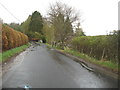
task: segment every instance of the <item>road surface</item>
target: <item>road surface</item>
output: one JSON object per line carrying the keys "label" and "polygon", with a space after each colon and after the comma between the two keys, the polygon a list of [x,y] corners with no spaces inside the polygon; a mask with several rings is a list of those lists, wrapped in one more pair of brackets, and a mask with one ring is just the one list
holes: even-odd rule
{"label": "road surface", "polygon": [[91,72],[86,69],[83,67],[78,63],[72,60],[72,59],[57,52],[53,49],[50,49],[46,47],[47,46],[43,44],[39,45],[34,44],[28,49],[24,52],[18,56],[13,61],[11,64],[13,66],[10,66],[6,69],[9,69],[4,73],[2,78],[3,84],[2,83],[3,88],[14,88],[21,87],[25,85],[28,85],[33,88],[117,88],[118,83],[117,80],[111,78],[106,76],[99,73]]}

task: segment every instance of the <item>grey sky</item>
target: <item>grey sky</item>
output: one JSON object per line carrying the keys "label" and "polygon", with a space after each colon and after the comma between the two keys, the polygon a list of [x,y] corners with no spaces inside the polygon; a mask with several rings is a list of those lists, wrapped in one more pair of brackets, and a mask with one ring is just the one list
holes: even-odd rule
{"label": "grey sky", "polygon": [[0,18],[2,18],[5,23],[9,23],[13,22],[20,23],[26,20],[29,15],[36,10],[40,12],[43,16],[45,16],[48,10],[50,2],[51,4],[57,1],[60,1],[69,5],[70,6],[71,6],[81,13],[82,18],[83,22],[81,24],[84,31],[87,35],[102,35],[107,33],[105,32],[109,32],[113,30],[117,30],[118,28],[118,1],[120,0],[0,0],[0,4],[1,2],[9,11],[13,13],[15,17],[17,17],[20,21],[17,20],[11,15],[0,5]]}

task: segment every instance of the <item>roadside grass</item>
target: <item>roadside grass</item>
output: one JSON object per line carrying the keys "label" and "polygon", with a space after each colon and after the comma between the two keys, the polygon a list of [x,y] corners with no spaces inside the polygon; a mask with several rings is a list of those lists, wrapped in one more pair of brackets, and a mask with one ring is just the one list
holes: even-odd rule
{"label": "roadside grass", "polygon": [[[120,66],[118,64],[111,61],[98,60],[83,53],[77,52],[79,51],[72,50],[68,48],[66,48],[63,50],[60,49],[54,46],[53,48],[54,48],[62,52],[67,53],[82,59],[94,64],[95,64],[102,67],[110,69],[113,71],[118,72],[119,69],[120,71]],[[52,45],[46,44],[48,47],[52,47]]]}
{"label": "roadside grass", "polygon": [[25,44],[27,45],[22,45],[22,46],[11,49],[4,52],[0,53],[0,62],[4,62],[11,57],[23,51],[31,45],[29,44]]}
{"label": "roadside grass", "polygon": [[62,51],[73,55],[83,59],[90,62],[91,63],[101,66],[105,68],[111,69],[112,70],[118,72],[118,68],[120,71],[120,68],[118,64],[113,62],[109,61],[98,60],[87,55],[83,53],[78,52],[78,51],[67,49],[66,49]]}

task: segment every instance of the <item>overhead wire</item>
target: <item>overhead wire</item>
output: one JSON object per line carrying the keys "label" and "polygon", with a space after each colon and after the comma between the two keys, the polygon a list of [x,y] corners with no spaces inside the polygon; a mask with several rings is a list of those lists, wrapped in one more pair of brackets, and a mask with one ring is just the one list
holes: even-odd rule
{"label": "overhead wire", "polygon": [[0,4],[8,13],[18,21],[21,22],[12,12],[9,11],[11,10],[7,10],[9,9],[4,6],[6,5],[4,5],[0,2]]}

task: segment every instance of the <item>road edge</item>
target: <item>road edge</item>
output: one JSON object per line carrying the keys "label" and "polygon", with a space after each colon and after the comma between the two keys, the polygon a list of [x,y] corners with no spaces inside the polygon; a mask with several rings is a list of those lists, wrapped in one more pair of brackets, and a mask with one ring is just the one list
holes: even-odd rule
{"label": "road edge", "polygon": [[[83,63],[89,67],[90,68],[94,69],[94,72],[95,71],[110,77],[115,79],[119,79],[119,75],[118,74],[113,72],[106,68],[102,67],[99,66],[93,63],[86,61],[88,60],[84,60],[80,58],[78,58],[78,57],[65,52],[63,52],[59,50],[55,49],[55,51],[66,56],[71,58],[75,61],[79,63]],[[89,71],[93,71],[93,70],[91,70]]]}

